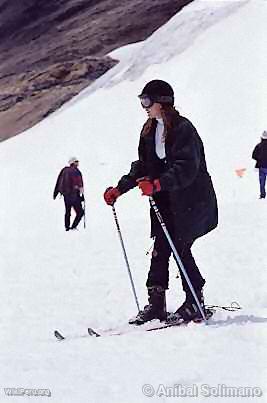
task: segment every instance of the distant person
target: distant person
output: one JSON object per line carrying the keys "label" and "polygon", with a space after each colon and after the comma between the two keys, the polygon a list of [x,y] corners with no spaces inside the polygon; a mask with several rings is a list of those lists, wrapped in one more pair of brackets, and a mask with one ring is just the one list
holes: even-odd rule
{"label": "distant person", "polygon": [[[66,231],[75,230],[80,222],[84,214],[84,210],[82,206],[82,201],[84,201],[83,188],[83,182],[82,175],[79,169],[78,170],[79,161],[77,158],[73,157],[68,160],[69,166],[63,168],[59,174],[55,187],[53,195],[54,201],[59,193],[64,196],[65,208],[65,227]],[[76,211],[76,216],[71,226],[70,225],[71,210],[72,208]]]}
{"label": "distant person", "polygon": [[[147,114],[148,118],[141,131],[138,149],[139,159],[131,164],[130,172],[121,178],[116,187],[108,188],[104,194],[105,203],[112,206],[120,196],[138,185],[144,195],[153,197],[165,223],[186,270],[202,308],[205,312],[203,289],[205,280],[202,276],[192,254],[191,248],[196,239],[213,230],[217,225],[218,220],[217,203],[210,175],[207,170],[203,145],[195,127],[188,119],[180,115],[174,106],[174,93],[172,88],[167,82],[160,80],[153,80],[145,85],[139,97],[141,105]],[[171,255],[171,248],[153,209],[150,210],[151,225],[151,236],[155,239],[147,281],[148,303],[130,323],[140,325],[153,319],[166,320],[165,293],[169,285],[169,259]],[[182,287],[185,293],[185,301],[174,313],[175,320],[189,321],[201,318],[200,312],[190,289],[181,270]]]}
{"label": "distant person", "polygon": [[261,136],[261,143],[257,144],[253,151],[252,156],[253,159],[257,161],[255,167],[259,169],[259,173],[260,195],[259,199],[264,199],[266,196],[266,192],[265,188],[267,172],[267,131],[263,131],[263,132]]}

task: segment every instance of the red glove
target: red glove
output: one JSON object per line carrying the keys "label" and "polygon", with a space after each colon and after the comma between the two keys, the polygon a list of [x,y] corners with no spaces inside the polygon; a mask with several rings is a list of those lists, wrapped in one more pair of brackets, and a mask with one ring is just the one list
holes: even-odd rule
{"label": "red glove", "polygon": [[110,187],[106,189],[104,193],[104,199],[107,205],[113,205],[117,199],[121,194],[119,190],[115,187],[116,188]]}
{"label": "red glove", "polygon": [[138,186],[142,191],[142,195],[151,196],[155,193],[160,191],[161,189],[159,179],[155,179],[153,182],[150,180],[146,178],[142,178],[141,180],[137,180]]}

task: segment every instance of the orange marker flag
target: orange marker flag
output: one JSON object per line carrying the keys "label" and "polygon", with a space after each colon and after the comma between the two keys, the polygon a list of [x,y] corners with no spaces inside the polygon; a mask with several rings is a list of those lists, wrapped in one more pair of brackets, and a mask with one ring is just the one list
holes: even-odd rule
{"label": "orange marker flag", "polygon": [[246,168],[238,168],[240,169],[235,169],[235,172],[237,176],[241,178],[243,177],[246,170]]}

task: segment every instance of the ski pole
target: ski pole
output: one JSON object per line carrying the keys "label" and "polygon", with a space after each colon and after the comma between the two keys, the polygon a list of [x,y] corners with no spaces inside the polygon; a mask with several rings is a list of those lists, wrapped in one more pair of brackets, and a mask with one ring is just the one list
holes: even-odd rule
{"label": "ski pole", "polygon": [[199,300],[194,289],[184,266],[172,240],[165,224],[160,213],[154,200],[152,196],[149,197],[150,203],[151,205],[154,210],[160,224],[165,234],[173,253],[178,267],[180,267],[189,287],[194,298],[196,302],[200,312],[206,324],[208,323],[203,310],[202,308]]}
{"label": "ski pole", "polygon": [[128,273],[130,279],[131,285],[135,300],[137,306],[138,312],[140,312],[140,308],[136,292],[133,279],[132,276],[128,260],[124,244],[122,237],[120,228],[114,204],[112,205],[112,209],[116,225],[119,237],[123,252],[125,261],[127,267]]}

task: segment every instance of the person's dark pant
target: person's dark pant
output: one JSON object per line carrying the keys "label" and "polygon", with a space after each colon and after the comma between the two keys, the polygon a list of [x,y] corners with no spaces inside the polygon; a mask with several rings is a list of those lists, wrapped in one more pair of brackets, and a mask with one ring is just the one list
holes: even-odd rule
{"label": "person's dark pant", "polygon": [[[64,196],[65,208],[65,226],[66,230],[73,229],[75,229],[78,225],[80,221],[84,214],[84,209],[83,209],[80,196],[79,195],[66,195]],[[71,211],[72,207],[75,210],[76,214],[76,216],[73,222],[71,227],[70,228],[70,223]]]}
{"label": "person's dark pant", "polygon": [[266,196],[266,192],[265,188],[267,173],[267,168],[259,168],[259,174],[260,192],[260,196],[261,198],[265,198]]}
{"label": "person's dark pant", "polygon": [[[146,285],[147,287],[156,286],[161,286],[165,289],[168,289],[169,275],[169,259],[172,252],[165,234],[160,226],[157,229],[154,246],[152,254],[150,269]],[[184,241],[180,239],[176,240],[173,231],[169,231],[178,253],[186,270],[188,276],[195,291],[201,290],[205,282],[197,266],[191,251],[193,241]],[[179,268],[181,277],[183,289],[188,297],[191,297],[191,292],[187,283],[181,270]]]}

